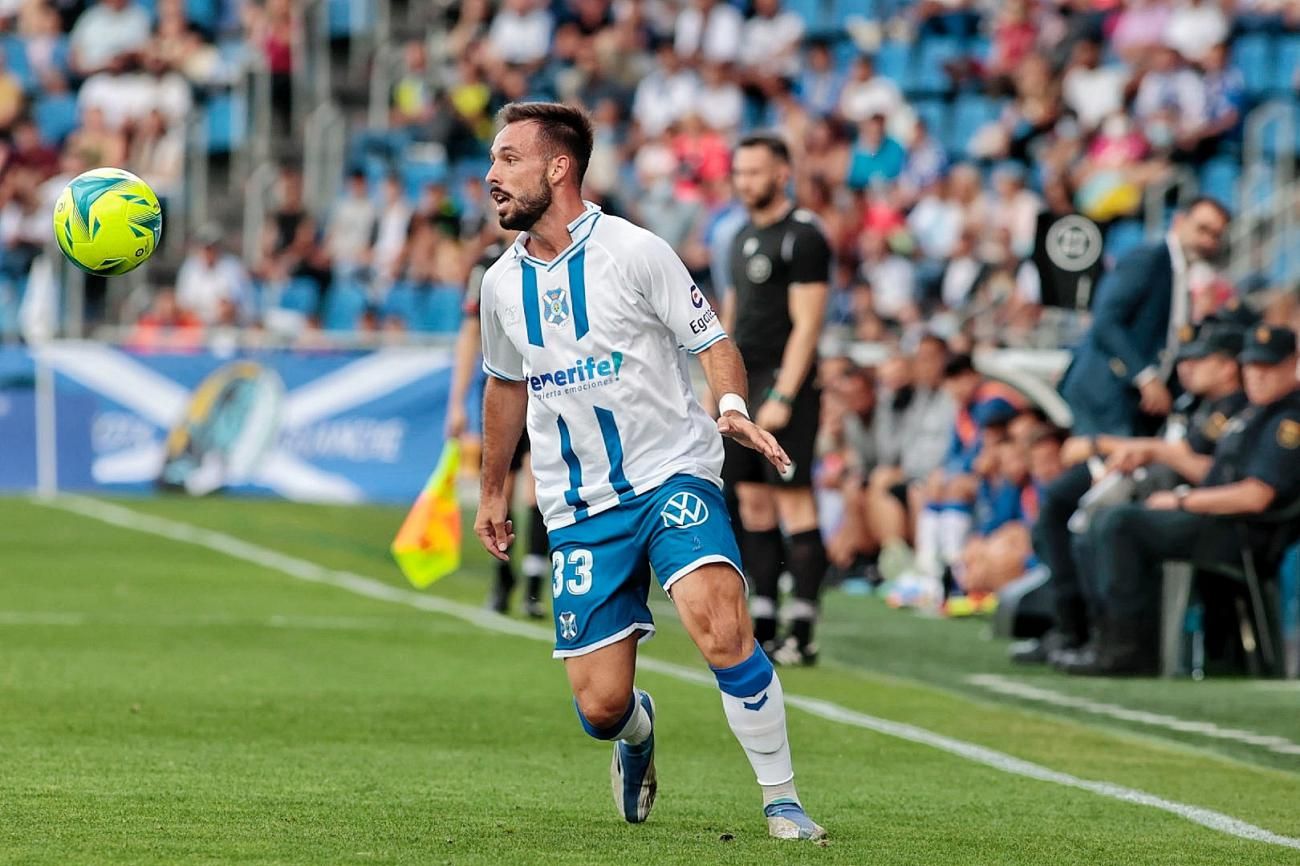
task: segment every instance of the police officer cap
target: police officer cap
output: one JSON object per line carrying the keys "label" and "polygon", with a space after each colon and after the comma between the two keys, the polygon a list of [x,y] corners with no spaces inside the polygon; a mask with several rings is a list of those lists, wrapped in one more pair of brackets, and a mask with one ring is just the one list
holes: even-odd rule
{"label": "police officer cap", "polygon": [[1194,339],[1181,345],[1177,355],[1177,361],[1201,359],[1216,354],[1226,355],[1234,358],[1242,352],[1246,334],[1242,328],[1224,323],[1205,323]]}
{"label": "police officer cap", "polygon": [[1238,358],[1242,364],[1281,364],[1296,354],[1297,348],[1296,333],[1287,327],[1261,325],[1248,332],[1245,349]]}

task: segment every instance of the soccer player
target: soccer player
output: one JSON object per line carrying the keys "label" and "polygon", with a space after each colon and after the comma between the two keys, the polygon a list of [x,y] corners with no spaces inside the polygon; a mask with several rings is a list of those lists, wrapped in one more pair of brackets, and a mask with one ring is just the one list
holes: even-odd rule
{"label": "soccer player", "polygon": [[[723,477],[735,490],[742,529],[741,542],[752,590],[750,608],[759,642],[780,664],[812,664],[817,656],[813,636],[821,585],[829,564],[819,527],[811,482],[820,411],[820,391],[815,382],[817,349],[826,309],[831,262],[830,246],[811,212],[796,208],[784,192],[790,181],[790,155],[784,141],[772,135],[754,135],[741,141],[733,156],[732,174],[737,196],[748,211],[749,221],[731,242],[732,289],[726,309],[727,323],[748,371],[748,393],[762,400],[754,419],[760,427],[773,433],[792,459],[792,469],[781,473],[735,442],[727,443]],[[794,596],[789,606],[790,633],[781,644],[777,643],[777,595],[783,564],[794,576]]]}
{"label": "soccer player", "polygon": [[[634,684],[637,645],[656,629],[647,602],[652,569],[718,681],[726,718],[757,775],[770,834],[779,838],[820,839],[825,833],[804,811],[794,785],[781,684],[769,660],[752,638],[738,551],[721,490],[722,436],[754,449],[779,468],[789,461],[775,439],[748,419],[744,362],[674,251],[657,236],[584,202],[579,191],[592,149],[592,124],[582,109],[551,103],[511,103],[502,109],[487,180],[501,226],[522,232],[483,280],[481,310],[485,388],[482,490],[475,531],[492,556],[504,559],[514,538],[504,487],[511,452],[527,421],[538,497],[549,530],[556,643],[554,656],[564,659],[580,722],[588,735],[614,743],[611,775],[617,811],[630,823],[646,821],[656,796],[654,701]],[[722,414],[715,423],[701,407],[690,386],[686,352],[698,356]]]}
{"label": "soccer player", "polygon": [[[456,345],[446,424],[446,437],[459,438],[467,428],[466,397],[481,348],[480,301],[482,280],[488,268],[499,259],[508,246],[509,236],[498,229],[470,273],[463,304],[463,318]],[[522,484],[527,494],[529,513],[528,551],[523,558],[522,567],[526,580],[523,608],[529,618],[542,618],[545,614],[541,601],[542,579],[548,568],[545,524],[536,504],[528,461],[529,443],[526,435],[521,437],[511,459],[506,485],[507,501],[513,501],[516,483]],[[511,562],[507,559],[498,561],[496,575],[487,606],[503,615],[508,612],[510,595],[516,582]]]}

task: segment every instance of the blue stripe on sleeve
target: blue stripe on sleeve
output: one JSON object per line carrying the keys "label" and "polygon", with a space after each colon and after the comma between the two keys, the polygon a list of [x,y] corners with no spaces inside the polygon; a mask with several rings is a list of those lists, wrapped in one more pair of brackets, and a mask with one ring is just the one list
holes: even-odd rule
{"label": "blue stripe on sleeve", "polygon": [[529,344],[540,347],[544,346],[540,316],[537,275],[535,268],[527,262],[522,262],[523,303],[526,326]]}
{"label": "blue stripe on sleeve", "polygon": [[585,246],[568,261],[568,269],[569,285],[576,339],[581,340],[589,331],[586,300],[585,275]]}
{"label": "blue stripe on sleeve", "polygon": [[587,504],[582,498],[579,492],[582,485],[582,468],[577,456],[572,448],[571,438],[568,426],[562,416],[557,416],[557,424],[559,432],[561,453],[568,470],[570,487],[565,492],[564,497],[567,504],[575,509],[575,520],[581,520],[587,516]]}
{"label": "blue stripe on sleeve", "polygon": [[727,333],[721,333],[710,339],[702,345],[689,350],[690,354],[698,354],[718,342],[728,337]]}
{"label": "blue stripe on sleeve", "polygon": [[610,482],[618,496],[621,503],[633,498],[634,494],[633,488],[626,478],[624,468],[624,457],[620,434],[612,411],[599,407],[594,408],[610,464]]}

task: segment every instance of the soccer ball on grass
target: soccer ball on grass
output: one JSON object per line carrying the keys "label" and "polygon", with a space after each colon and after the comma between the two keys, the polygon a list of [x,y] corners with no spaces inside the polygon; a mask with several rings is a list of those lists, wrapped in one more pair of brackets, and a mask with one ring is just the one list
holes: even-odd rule
{"label": "soccer ball on grass", "polygon": [[59,196],[53,214],[53,228],[59,247],[71,262],[87,273],[104,276],[120,275],[135,269],[152,255],[160,240],[162,224],[161,206],[153,190],[139,177],[122,169],[107,167],[88,171],[73,179]]}

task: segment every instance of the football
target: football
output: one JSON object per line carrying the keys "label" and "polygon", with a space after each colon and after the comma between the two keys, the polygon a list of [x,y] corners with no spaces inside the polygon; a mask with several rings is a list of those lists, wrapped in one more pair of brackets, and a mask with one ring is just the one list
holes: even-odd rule
{"label": "football", "polygon": [[61,193],[54,208],[53,227],[59,247],[71,262],[88,273],[104,276],[120,275],[135,269],[151,256],[160,241],[162,225],[161,207],[153,190],[138,176],[119,168],[105,167],[88,171],[74,178]]}

